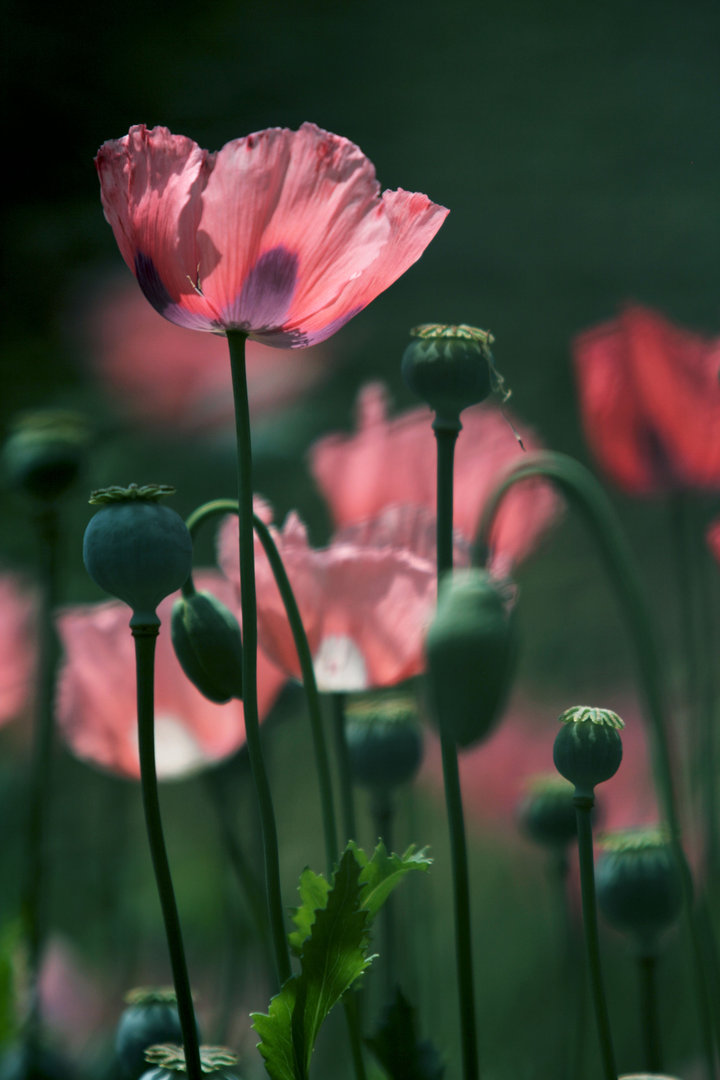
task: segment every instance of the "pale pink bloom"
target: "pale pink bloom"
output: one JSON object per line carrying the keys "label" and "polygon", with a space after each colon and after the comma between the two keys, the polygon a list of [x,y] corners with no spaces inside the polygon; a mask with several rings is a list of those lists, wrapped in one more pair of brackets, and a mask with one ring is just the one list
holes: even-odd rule
{"label": "pale pink bloom", "polygon": [[53,937],[44,952],[39,985],[43,1020],[47,1027],[60,1036],[65,1047],[78,1052],[84,1049],[93,1036],[97,1035],[109,1019],[108,1012],[101,989],[82,964],[70,945],[61,938]]}
{"label": "pale pink bloom", "polygon": [[133,126],[126,137],[104,143],[96,158],[104,210],[123,256],[148,300],[164,317],[182,326],[213,332],[237,329],[276,347],[302,347],[324,341],[401,276],[420,257],[449,212],[421,194],[400,190],[381,193],[373,165],[352,142],[305,122],[297,132],[275,127],[234,140],[212,155],[187,137],[173,135],[164,127]]}
{"label": "pale pink bloom", "polygon": [[[400,503],[416,504],[436,513],[436,447],[431,425],[432,415],[429,409],[421,406],[389,419],[387,390],[381,383],[370,383],[360,393],[357,405],[356,431],[352,435],[334,434],[321,438],[310,450],[310,468],[329,505],[336,525],[341,527],[374,517],[387,506]],[[474,536],[481,512],[501,473],[524,457],[508,419],[493,405],[481,404],[462,411],[463,428],[456,443],[454,521],[456,529],[470,541]],[[559,504],[548,485],[531,479],[515,486],[503,500],[491,537],[494,567],[504,573],[531,552],[557,512]],[[539,448],[536,437],[522,428],[523,443],[528,450]]]}
{"label": "pale pink bloom", "polygon": [[0,579],[0,724],[10,721],[25,711],[30,703],[33,674],[36,662],[36,600],[23,586],[19,578],[12,574],[1,574]]}
{"label": "pale pink bloom", "polygon": [[[89,365],[131,415],[144,422],[201,433],[220,433],[234,426],[234,407],[227,344],[219,335],[189,335],[160,316],[148,305],[130,279],[121,279],[105,287],[86,316],[83,337]],[[250,341],[247,346],[247,374],[251,418],[256,422],[286,408],[322,377],[327,365],[327,350],[308,349],[301,364],[293,354]]]}
{"label": "pale pink bloom", "polygon": [[[515,830],[518,805],[526,793],[528,781],[538,774],[557,774],[553,762],[553,745],[560,726],[557,719],[564,707],[538,708],[516,698],[511,704],[496,731],[485,741],[460,755],[459,764],[464,803],[468,820],[483,828],[503,826]],[[657,823],[659,813],[652,783],[646,727],[637,707],[620,702],[609,704],[624,719],[626,726],[622,731],[623,759],[616,775],[596,788],[596,798],[601,810],[602,829],[610,830]],[[438,739],[428,741],[422,778],[440,795],[442,791],[442,772]]]}
{"label": "pale pink bloom", "polygon": [[[57,618],[65,655],[58,686],[58,724],[75,756],[111,771],[134,779],[139,777],[134,644],[130,631],[128,607],[118,601],[65,609]],[[174,654],[170,636],[170,615],[177,593],[163,600],[157,609],[162,624],[157,643],[155,685],[155,718],[157,771],[160,779],[180,778],[191,774],[234,753],[246,742],[242,703],[234,699],[220,706],[206,699],[185,676]],[[258,702],[261,719],[269,712],[286,677],[260,653],[258,657]],[[217,572],[207,571],[194,575],[197,590],[209,590],[240,617],[234,587]]]}
{"label": "pale pink bloom", "polygon": [[[418,674],[423,670],[422,644],[426,627],[433,614],[436,597],[435,526],[432,517],[420,507],[394,507],[375,520],[337,532],[327,548],[311,549],[305,527],[295,513],[289,515],[282,530],[271,530],[290,580],[309,642],[318,688],[325,691],[351,691],[391,685]],[[300,679],[300,669],[289,624],[267,558],[256,540],[256,566],[259,639],[266,654],[287,673]],[[230,518],[220,533],[219,561],[229,579],[239,584],[237,519]],[[458,562],[467,562],[467,552],[458,541],[456,555]]]}

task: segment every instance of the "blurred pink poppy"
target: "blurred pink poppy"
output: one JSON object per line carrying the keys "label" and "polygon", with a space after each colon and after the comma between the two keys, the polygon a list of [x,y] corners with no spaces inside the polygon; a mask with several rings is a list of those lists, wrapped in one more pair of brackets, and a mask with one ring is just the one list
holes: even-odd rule
{"label": "blurred pink poppy", "polygon": [[39,984],[43,1021],[62,1041],[64,1048],[80,1053],[111,1019],[114,1010],[106,1003],[101,989],[83,965],[72,947],[63,938],[53,937],[49,941],[44,953]]}
{"label": "blurred pink poppy", "polygon": [[[59,630],[66,654],[59,678],[57,715],[60,730],[75,756],[115,773],[137,779],[139,775],[134,665],[134,645],[128,625],[128,607],[119,601],[66,609],[58,615]],[[246,742],[242,703],[234,699],[222,706],[209,701],[186,678],[175,656],[170,639],[170,615],[177,593],[163,600],[157,610],[163,624],[157,642],[155,685],[156,768],[160,779],[180,778],[192,774],[234,753]],[[261,718],[268,713],[286,678],[262,653],[258,658],[259,711]],[[208,571],[195,574],[196,587],[210,591],[239,616],[237,599],[233,587],[218,572]]]}
{"label": "blurred pink poppy", "polygon": [[[517,808],[526,791],[528,779],[538,774],[554,773],[553,746],[558,727],[557,718],[564,708],[540,710],[516,699],[495,733],[483,743],[461,754],[459,761],[464,803],[468,819],[481,828],[503,826],[515,830]],[[602,828],[607,830],[658,822],[658,811],[653,789],[645,727],[636,706],[623,707],[622,702],[619,707],[612,705],[627,724],[622,732],[623,762],[614,777],[597,788],[596,796],[602,811]],[[442,790],[442,773],[438,740],[433,736],[427,747],[424,770],[420,777],[440,794]]]}
{"label": "blurred pink poppy", "polygon": [[11,574],[1,574],[0,579],[0,724],[10,721],[25,711],[31,702],[33,673],[36,660],[36,603],[34,597],[23,585],[19,578]]}
{"label": "blurred pink poppy", "polygon": [[[191,336],[158,315],[144,300],[131,280],[123,278],[102,288],[84,321],[83,338],[89,366],[137,420],[198,433],[214,434],[231,428],[235,421],[230,368],[225,340],[215,335]],[[308,350],[300,364],[292,354],[249,341],[247,348],[247,370],[251,418],[257,422],[287,407],[323,376],[327,365],[327,349]]]}
{"label": "blurred pink poppy", "polygon": [[328,338],[403,274],[421,256],[449,212],[421,194],[400,190],[381,193],[373,165],[352,142],[305,122],[297,132],[275,127],[233,140],[216,153],[208,153],[187,137],[174,135],[162,127],[132,126],[127,136],[102,144],[96,159],[104,211],[125,260],[149,302],[168,320],[189,328],[215,332],[235,328],[271,345],[292,348],[316,344]]}
{"label": "blurred pink poppy", "polygon": [[[329,505],[336,526],[343,527],[374,517],[390,504],[407,503],[422,506],[434,515],[436,511],[436,448],[431,426],[431,412],[426,408],[417,408],[388,419],[388,395],[382,383],[370,383],[362,389],[357,402],[357,430],[353,435],[333,434],[321,438],[310,450],[310,468]],[[454,521],[456,529],[468,540],[473,539],[483,506],[502,472],[524,456],[507,418],[494,406],[483,404],[466,409],[462,414],[463,428],[456,444]],[[531,479],[515,486],[504,499],[491,535],[492,566],[503,574],[529,554],[559,509],[559,502],[548,485]],[[522,430],[523,442],[527,449],[539,448],[536,438]]]}
{"label": "blurred pink poppy", "polygon": [[[421,507],[393,507],[373,521],[339,531],[325,549],[310,548],[305,527],[295,513],[289,515],[282,530],[271,529],[298,603],[312,655],[318,688],[323,691],[351,691],[391,685],[421,673],[423,666],[422,644],[424,632],[434,610],[436,595],[435,520]],[[270,567],[260,545],[256,541],[256,566],[259,640],[266,654],[288,674],[300,679],[300,671],[292,635]],[[219,563],[232,582],[239,583],[237,564],[238,520],[230,517],[220,532]],[[467,550],[458,538],[456,556],[458,563],[468,562]]]}
{"label": "blurred pink poppy", "polygon": [[706,534],[709,547],[716,560],[720,563],[720,519],[711,524]]}
{"label": "blurred pink poppy", "polygon": [[572,344],[586,438],[600,466],[617,486],[632,494],[657,494],[690,488],[717,490],[720,486],[720,339],[711,340],[677,326],[652,310],[631,304],[615,319],[580,334]]}

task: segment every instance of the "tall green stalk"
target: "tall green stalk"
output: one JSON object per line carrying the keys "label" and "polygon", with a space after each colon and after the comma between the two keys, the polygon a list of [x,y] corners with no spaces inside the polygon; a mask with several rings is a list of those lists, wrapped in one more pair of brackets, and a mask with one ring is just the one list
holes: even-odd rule
{"label": "tall green stalk", "polygon": [[351,839],[357,839],[357,828],[354,792],[346,733],[345,700],[345,693],[334,691],[331,695],[332,721],[335,749],[335,757],[339,774],[340,802],[342,812],[343,828],[346,840]]}

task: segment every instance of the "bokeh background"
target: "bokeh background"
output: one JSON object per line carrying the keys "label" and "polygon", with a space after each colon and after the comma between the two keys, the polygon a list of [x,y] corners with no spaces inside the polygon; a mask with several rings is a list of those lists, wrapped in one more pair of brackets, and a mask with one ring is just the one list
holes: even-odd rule
{"label": "bokeh background", "polygon": [[[666,0],[577,5],[569,0],[462,2],[292,2],[128,3],[87,8],[41,3],[31,9],[17,1],[4,4],[6,195],[3,201],[2,429],[18,410],[50,405],[80,407],[91,417],[95,443],[83,488],[67,509],[64,601],[99,599],[81,566],[81,534],[88,517],[86,490],[111,483],[154,480],[176,484],[179,511],[233,490],[233,460],[223,442],[194,443],[173,431],[132,427],[98,377],[84,327],[106,275],[129,276],[101,210],[93,157],[102,141],[123,135],[132,123],[163,124],[213,150],[242,133],[311,121],[356,141],[375,164],[382,187],[423,191],[452,212],[420,263],[327,344],[330,362],[323,384],[262,427],[256,443],[258,489],[275,505],[277,519],[297,507],[318,544],[329,536],[329,517],[303,463],[311,440],[329,430],[350,429],[356,391],[371,378],[386,380],[400,409],[413,403],[399,376],[399,364],[410,326],[427,321],[466,322],[493,330],[497,364],[513,392],[512,408],[550,446],[591,463],[582,435],[570,360],[571,337],[633,298],[709,335],[720,334],[720,217],[719,213],[720,9],[710,2]],[[573,520],[565,520],[519,573],[523,599],[521,692],[537,704],[631,693],[627,642],[587,538]],[[64,756],[57,767],[74,792],[60,801],[55,841],[66,869],[53,884],[56,920],[88,956],[105,948],[102,913],[109,902],[103,869],[116,841],[86,809],[109,797],[105,782]],[[520,918],[506,958],[495,940],[487,964],[506,969],[502,992],[485,997],[497,1076],[536,1074],[504,1071],[499,1046],[517,1023],[521,1004],[541,1045],[545,1014],[535,995],[543,948],[528,971],[523,959],[538,933],[533,920]],[[675,600],[670,584],[667,507],[611,494],[631,538],[665,644],[673,644]],[[505,848],[488,833],[479,838],[490,911],[524,914],[527,893],[512,881]],[[0,558],[7,568],[32,570],[34,553],[25,504],[5,487],[0,492]],[[3,731],[4,881],[19,861],[23,794],[13,766],[14,738]],[[289,737],[276,753],[289,798],[287,829],[305,789],[292,770],[296,747]],[[200,947],[219,947],[218,914],[198,919]],[[171,806],[187,814],[198,792],[189,784],[168,794]],[[204,908],[197,875],[189,868],[182,879],[191,907]],[[3,885],[0,909],[13,911],[13,883]],[[714,509],[708,500],[697,508],[699,521]],[[279,711],[293,712],[292,694]],[[442,831],[435,836],[442,861]]]}

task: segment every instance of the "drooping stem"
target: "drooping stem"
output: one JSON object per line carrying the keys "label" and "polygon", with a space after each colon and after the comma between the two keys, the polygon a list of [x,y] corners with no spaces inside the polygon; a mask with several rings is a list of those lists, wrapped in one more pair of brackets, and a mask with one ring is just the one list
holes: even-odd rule
{"label": "drooping stem", "polygon": [[346,841],[350,839],[357,839],[357,831],[353,785],[346,733],[345,704],[345,695],[340,692],[333,692],[331,695],[332,719],[336,761],[339,775],[340,799],[345,837]]}
{"label": "drooping stem", "polygon": [[591,812],[594,801],[593,797],[576,795],[574,800],[576,811],[578,851],[581,882],[583,920],[591,991],[597,1026],[604,1080],[618,1080],[606,998],[601,968],[595,892]]}
{"label": "drooping stem", "polygon": [[[454,742],[444,731],[440,717],[440,739],[444,787],[450,842],[453,885],[456,966],[459,1002],[463,1068],[463,1080],[476,1080],[479,1075],[473,970],[468,859],[457,752]],[[438,580],[453,567],[453,483],[454,449],[460,427],[459,420],[456,429],[439,425],[436,420],[434,427],[437,445],[437,562]]]}
{"label": "drooping stem", "polygon": [[662,1073],[662,1058],[658,1012],[657,989],[656,979],[657,961],[655,955],[639,955],[638,960],[639,992],[641,1025],[645,1059],[645,1066],[650,1073]]}
{"label": "drooping stem", "polygon": [[148,839],[165,929],[172,971],[189,1080],[202,1080],[197,1030],[178,912],[163,835],[156,774],[154,728],[154,667],[155,647],[160,623],[153,625],[132,626],[136,658],[138,729],[142,795]]}
{"label": "drooping stem", "polygon": [[573,459],[559,453],[537,453],[527,455],[519,465],[510,470],[487,499],[478,529],[475,546],[476,557],[482,564],[487,561],[491,527],[504,496],[515,483],[533,477],[542,477],[555,483],[585,519],[597,544],[616,591],[634,645],[637,674],[650,735],[652,762],[658,797],[669,833],[671,846],[681,874],[685,914],[691,942],[697,1004],[708,1077],[715,1077],[715,1041],[720,1048],[720,1015],[715,1016],[710,1005],[707,957],[716,955],[716,948],[704,941],[693,903],[693,885],[689,867],[682,844],[679,814],[677,808],[667,735],[666,694],[662,685],[660,662],[650,619],[628,546],[608,499],[590,472]]}
{"label": "drooping stem", "polygon": [[239,552],[241,584],[241,603],[243,627],[243,699],[247,746],[257,795],[263,838],[267,898],[278,982],[281,986],[290,977],[291,969],[285,926],[280,876],[277,830],[270,788],[263,757],[260,737],[257,692],[257,614],[254,561],[252,455],[245,357],[245,335],[240,332],[227,331],[230,354],[235,410],[238,475]]}

